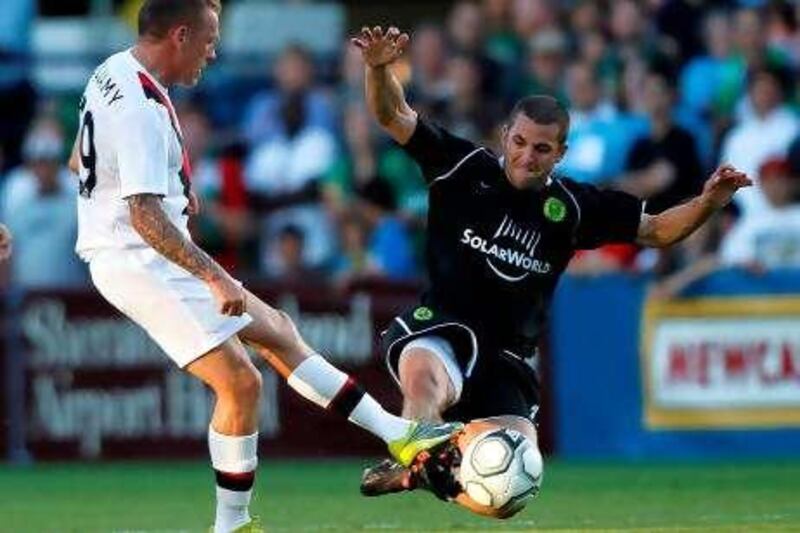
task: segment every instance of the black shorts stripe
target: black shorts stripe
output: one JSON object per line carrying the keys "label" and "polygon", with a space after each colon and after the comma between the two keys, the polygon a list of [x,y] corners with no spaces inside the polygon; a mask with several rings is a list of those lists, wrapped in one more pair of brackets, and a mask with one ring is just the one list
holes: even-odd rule
{"label": "black shorts stripe", "polygon": [[347,419],[361,400],[365,393],[364,389],[350,376],[329,404],[329,408]]}
{"label": "black shorts stripe", "polygon": [[255,475],[254,471],[242,473],[232,473],[215,470],[216,482],[217,486],[232,491],[242,492],[250,490],[254,483]]}

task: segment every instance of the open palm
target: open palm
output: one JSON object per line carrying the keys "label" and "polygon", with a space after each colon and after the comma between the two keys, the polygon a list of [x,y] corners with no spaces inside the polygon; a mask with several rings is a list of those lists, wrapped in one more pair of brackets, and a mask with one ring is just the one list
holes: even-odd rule
{"label": "open palm", "polygon": [[403,54],[405,47],[409,40],[409,36],[405,33],[401,33],[398,28],[392,26],[384,33],[379,25],[371,29],[367,27],[362,28],[358,36],[351,39],[351,42],[361,50],[363,59],[368,66],[372,67],[376,67],[389,64],[393,62]]}

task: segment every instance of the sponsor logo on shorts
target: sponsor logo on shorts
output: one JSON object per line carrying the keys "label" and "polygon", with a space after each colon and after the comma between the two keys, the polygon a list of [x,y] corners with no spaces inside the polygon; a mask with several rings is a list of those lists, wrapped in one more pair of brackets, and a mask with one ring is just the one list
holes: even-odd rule
{"label": "sponsor logo on shorts", "polygon": [[432,319],[434,314],[430,308],[422,306],[424,307],[419,307],[414,311],[413,316],[416,320],[422,321],[426,321]]}
{"label": "sponsor logo on shorts", "polygon": [[565,204],[560,200],[554,197],[550,197],[545,201],[543,210],[546,218],[553,222],[560,222],[564,220],[567,212]]}

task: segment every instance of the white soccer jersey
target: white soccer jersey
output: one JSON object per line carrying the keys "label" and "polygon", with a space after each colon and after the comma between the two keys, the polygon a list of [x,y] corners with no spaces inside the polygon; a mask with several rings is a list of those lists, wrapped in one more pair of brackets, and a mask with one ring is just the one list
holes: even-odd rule
{"label": "white soccer jersey", "polygon": [[142,248],[148,246],[132,226],[126,197],[146,193],[163,196],[163,207],[170,220],[188,237],[186,208],[188,204],[189,163],[183,148],[179,124],[166,89],[126,50],[110,57],[94,71],[87,84],[80,106],[79,150],[80,156],[80,193],[77,201],[79,229],[76,252],[88,262],[101,250]]}

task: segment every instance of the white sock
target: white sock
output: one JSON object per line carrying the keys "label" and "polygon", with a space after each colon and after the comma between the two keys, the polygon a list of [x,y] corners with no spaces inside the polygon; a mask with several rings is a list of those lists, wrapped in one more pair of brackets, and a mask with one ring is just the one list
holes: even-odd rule
{"label": "white sock", "polygon": [[368,394],[364,394],[361,400],[352,411],[348,419],[354,423],[372,433],[388,443],[391,441],[399,439],[407,434],[412,422],[406,419],[394,415],[388,412],[372,397]]}
{"label": "white sock", "polygon": [[248,509],[252,495],[252,485],[257,464],[258,433],[242,436],[231,436],[220,434],[209,425],[208,439],[212,465],[215,471],[217,479],[216,495],[217,503],[214,529],[215,533],[227,533],[249,522],[251,518]]}
{"label": "white sock", "polygon": [[309,357],[296,367],[288,379],[289,386],[307,399],[324,408],[332,408],[350,420],[388,443],[402,437],[408,432],[411,422],[389,413],[346,374],[337,369],[322,357],[316,354]]}

